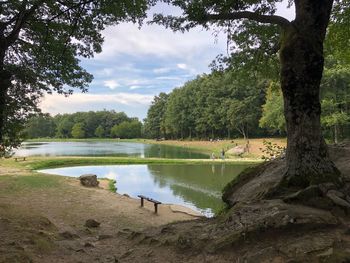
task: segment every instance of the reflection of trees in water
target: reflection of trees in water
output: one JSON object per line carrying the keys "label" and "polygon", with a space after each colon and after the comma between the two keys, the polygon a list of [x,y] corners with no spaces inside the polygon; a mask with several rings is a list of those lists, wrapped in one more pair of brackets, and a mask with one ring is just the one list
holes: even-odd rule
{"label": "reflection of trees in water", "polygon": [[[173,181],[187,185],[191,185],[196,187],[216,192],[221,192],[224,186],[229,182],[243,170],[249,166],[245,165],[233,165],[217,164],[213,165],[209,164],[191,165],[192,164],[184,165],[155,165],[149,164],[147,166],[149,171],[154,177],[155,182],[164,180],[164,182]],[[214,173],[212,166],[215,166]]]}
{"label": "reflection of trees in water", "polygon": [[[221,167],[220,170],[220,175],[223,176],[225,175],[225,164],[221,164],[220,167]],[[217,165],[213,164],[211,165],[212,169],[212,173],[215,174],[216,170],[216,166],[219,166]]]}
{"label": "reflection of trees in water", "polygon": [[246,165],[204,164],[206,165],[149,165],[147,166],[150,173],[153,178],[154,183],[162,187],[169,186],[174,195],[181,197],[186,201],[193,203],[197,207],[202,209],[209,208],[213,209],[213,211],[217,211],[222,205],[221,196],[221,192],[224,186],[248,166]]}
{"label": "reflection of trees in water", "polygon": [[198,208],[204,210],[208,208],[210,208],[214,214],[221,210],[224,206],[224,204],[221,199],[221,197],[215,197],[211,195],[206,194],[200,191],[196,191],[195,189],[181,185],[174,184],[169,187],[172,189],[174,195],[182,197],[184,200],[189,202],[193,204]]}
{"label": "reflection of trees in water", "polygon": [[202,158],[209,158],[206,154],[194,152],[187,148],[164,145],[148,145],[140,143],[120,142],[115,143],[105,142],[88,142],[60,142],[38,143],[31,143],[23,144],[21,148],[16,150],[16,154],[29,156],[34,155],[41,155],[46,156],[55,155],[59,156],[66,155],[93,156],[101,156],[106,155],[124,157],[133,156],[142,157],[180,158],[178,159],[189,158],[195,159]]}
{"label": "reflection of trees in water", "polygon": [[165,145],[148,145],[148,147],[145,147],[144,151],[145,157],[150,157],[171,158],[175,158],[194,159],[204,159],[208,158],[208,155],[201,153],[194,152],[189,149],[181,147]]}

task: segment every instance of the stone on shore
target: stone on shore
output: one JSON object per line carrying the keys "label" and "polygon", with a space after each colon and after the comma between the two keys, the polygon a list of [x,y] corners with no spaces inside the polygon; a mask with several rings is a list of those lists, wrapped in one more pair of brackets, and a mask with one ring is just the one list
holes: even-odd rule
{"label": "stone on shore", "polygon": [[89,187],[98,187],[99,183],[98,179],[97,181],[97,176],[93,174],[84,174],[86,175],[82,175],[78,178],[80,179],[80,183],[84,186]]}
{"label": "stone on shore", "polygon": [[86,219],[85,225],[86,227],[91,228],[95,228],[100,227],[98,226],[102,223],[95,221],[97,220],[92,219],[88,219],[87,221]]}
{"label": "stone on shore", "polygon": [[227,154],[232,155],[240,156],[245,153],[245,147],[243,146],[237,146],[235,147],[234,147],[227,151]]}

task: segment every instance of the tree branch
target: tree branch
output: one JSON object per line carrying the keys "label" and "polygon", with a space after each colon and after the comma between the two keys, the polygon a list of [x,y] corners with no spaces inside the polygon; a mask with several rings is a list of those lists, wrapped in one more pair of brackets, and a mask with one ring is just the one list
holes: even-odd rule
{"label": "tree branch", "polygon": [[18,15],[12,31],[11,32],[6,38],[6,42],[7,47],[13,44],[18,38],[20,31],[25,23],[36,10],[40,5],[40,3],[43,1],[36,2],[38,3],[33,4],[31,8],[27,10],[20,12]]}
{"label": "tree branch", "polygon": [[262,23],[275,24],[280,26],[284,28],[290,25],[290,21],[283,17],[274,15],[262,15],[254,12],[248,11],[240,11],[242,12],[237,12],[225,14],[208,14],[203,17],[203,19],[208,21],[213,20],[228,20],[247,19],[256,21]]}
{"label": "tree branch", "polygon": [[9,20],[5,22],[1,22],[0,25],[0,34],[2,35],[8,25],[9,25],[16,21],[17,17],[18,16],[15,16],[9,19]]}
{"label": "tree branch", "polygon": [[92,3],[96,0],[89,0],[85,1],[82,1],[76,4],[69,7],[67,7],[68,6],[63,3],[65,2],[59,2],[60,4],[65,6],[68,8],[62,11],[56,15],[48,19],[47,22],[50,22],[63,15],[71,10],[81,6],[84,5],[84,6],[88,4]]}

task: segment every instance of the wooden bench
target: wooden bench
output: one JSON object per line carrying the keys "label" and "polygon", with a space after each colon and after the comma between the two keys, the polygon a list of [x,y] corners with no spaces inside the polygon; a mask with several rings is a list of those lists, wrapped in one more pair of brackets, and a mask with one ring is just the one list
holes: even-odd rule
{"label": "wooden bench", "polygon": [[139,198],[141,198],[141,207],[145,206],[144,205],[144,199],[150,202],[154,203],[155,212],[157,215],[158,209],[158,205],[161,204],[162,204],[162,203],[158,201],[148,197],[142,195],[138,195]]}
{"label": "wooden bench", "polygon": [[14,158],[15,162],[18,162],[20,160],[25,161],[26,159],[26,157],[16,157]]}

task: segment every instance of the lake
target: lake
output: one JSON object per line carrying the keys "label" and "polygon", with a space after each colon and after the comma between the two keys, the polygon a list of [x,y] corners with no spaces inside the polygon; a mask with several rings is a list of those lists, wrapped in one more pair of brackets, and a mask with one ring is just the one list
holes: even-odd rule
{"label": "lake", "polygon": [[181,164],[162,165],[158,164],[138,165],[87,166],[73,167],[40,170],[39,172],[73,177],[78,177],[83,174],[95,174],[100,178],[107,178],[117,180],[116,186],[118,194],[127,194],[135,198],[140,194],[147,196],[165,203],[183,205],[201,213],[206,216],[211,217],[225,206],[221,199],[221,192],[225,185],[229,182],[248,166],[247,164],[229,164],[221,163],[219,164],[191,164],[185,165]]}
{"label": "lake", "polygon": [[128,157],[151,158],[163,158],[186,159],[208,159],[209,157],[207,154],[199,153],[184,147],[179,147],[164,145],[147,144],[130,142],[98,141],[86,141],[82,142],[26,142],[22,144],[21,148],[15,150],[15,155],[18,156],[105,156]]}

